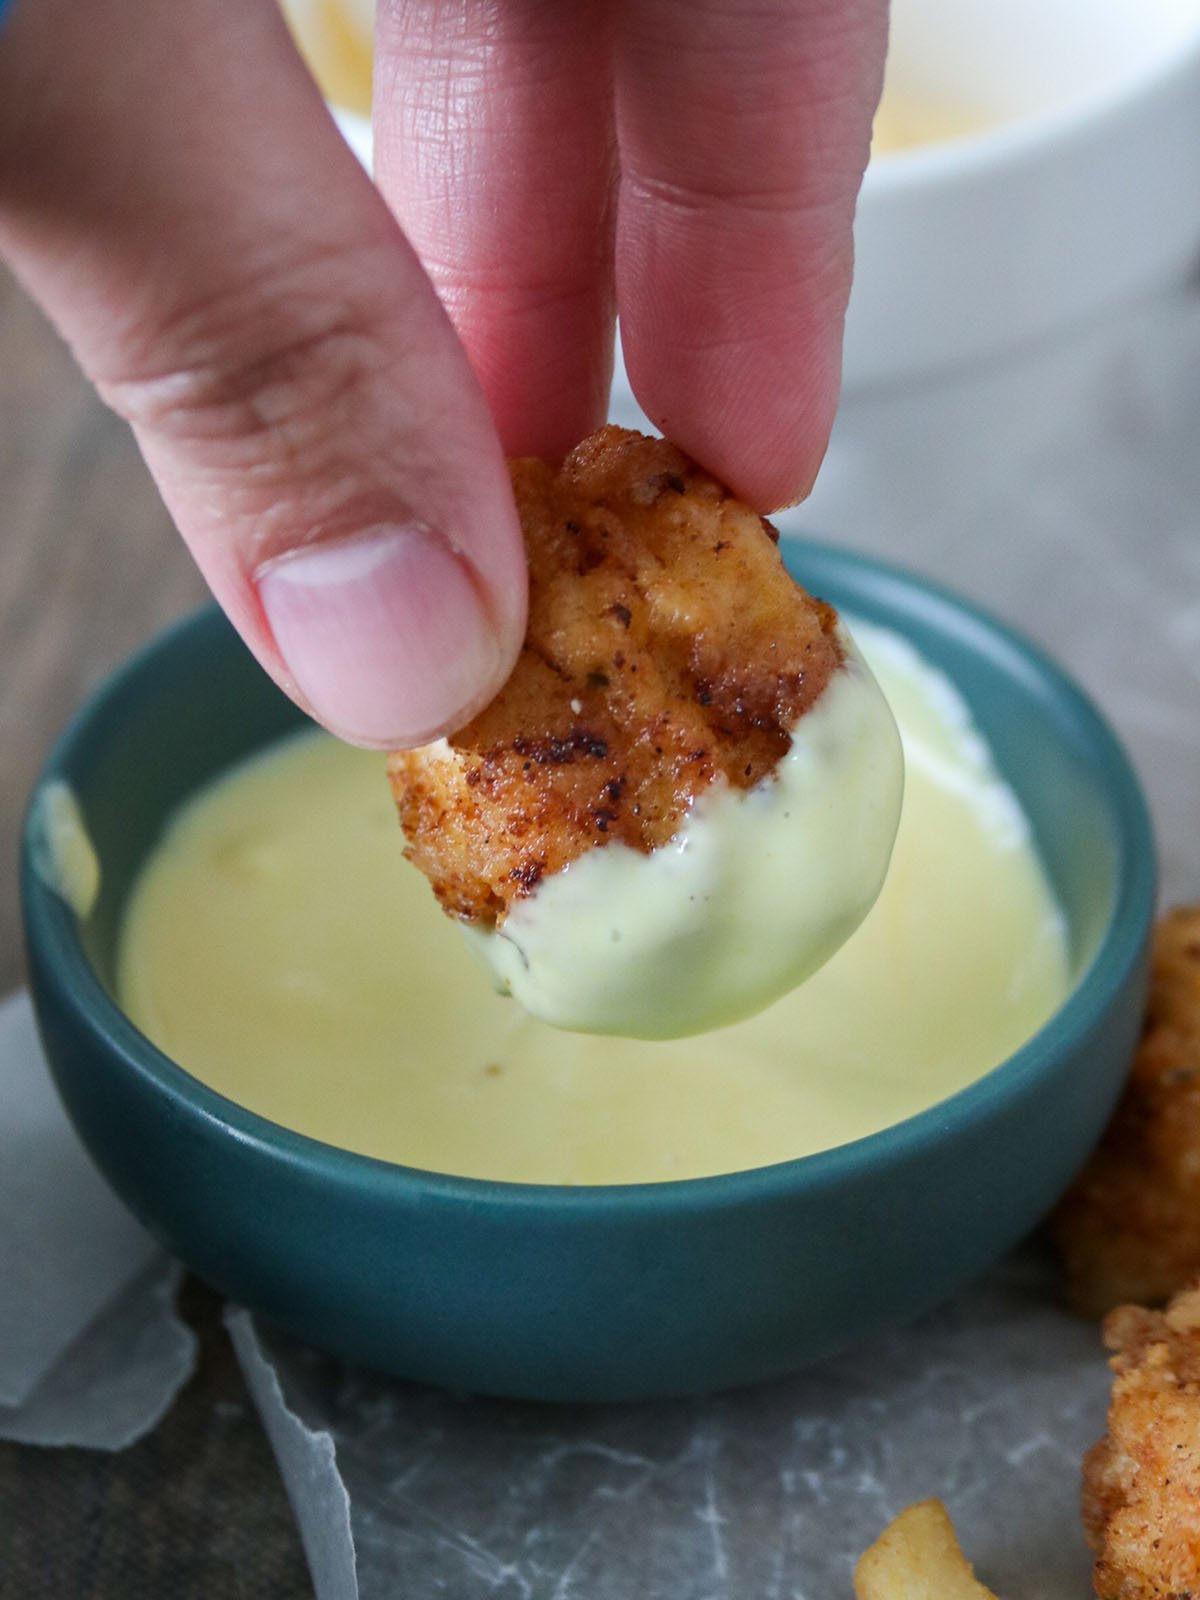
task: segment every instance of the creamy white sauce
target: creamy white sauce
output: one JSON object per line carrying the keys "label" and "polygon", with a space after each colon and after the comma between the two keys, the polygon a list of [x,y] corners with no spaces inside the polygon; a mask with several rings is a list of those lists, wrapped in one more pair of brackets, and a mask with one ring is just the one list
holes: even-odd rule
{"label": "creamy white sauce", "polygon": [[844,663],[800,722],[774,774],[749,791],[736,790],[721,779],[701,796],[669,843],[647,854],[617,842],[590,851],[515,904],[497,931],[466,928],[473,947],[495,974],[498,987],[544,1021],[574,1031],[650,1039],[681,1037],[732,1024],[768,1006],[816,971],[852,934],[880,893],[899,821],[903,786],[903,757],[894,718],[870,670],[843,629]]}
{"label": "creamy white sauce", "polygon": [[40,788],[34,803],[35,843],[34,866],[40,876],[72,909],[81,920],[91,913],[99,894],[101,877],[100,864],[76,795],[69,785],[61,781],[53,781]]}

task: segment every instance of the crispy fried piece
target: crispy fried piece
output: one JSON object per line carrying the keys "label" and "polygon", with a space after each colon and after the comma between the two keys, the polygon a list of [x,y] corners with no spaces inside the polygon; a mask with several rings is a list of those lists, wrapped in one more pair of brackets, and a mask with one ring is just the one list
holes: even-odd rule
{"label": "crispy fried piece", "polygon": [[1128,1084],[1102,1142],[1060,1206],[1052,1225],[1065,1264],[1069,1297],[1082,1314],[1098,1316],[1119,1303],[1160,1304],[1200,1271],[1200,907],[1176,908],[1162,919],[1157,931],[1145,1029]]}
{"label": "crispy fried piece", "polygon": [[908,1506],[889,1525],[858,1562],[854,1576],[855,1600],[996,1600],[995,1595],[974,1577],[973,1569],[964,1556],[945,1506],[939,1499],[930,1499]]}
{"label": "crispy fried piece", "polygon": [[1200,1592],[1200,1285],[1178,1295],[1163,1313],[1125,1305],[1111,1312],[1104,1322],[1105,1341],[1116,1353],[1110,1363],[1116,1374],[1109,1410],[1107,1435],[1084,1457],[1083,1516],[1088,1539],[1097,1556],[1092,1578],[1099,1600],[1186,1600]]}
{"label": "crispy fried piece", "polygon": [[389,772],[411,858],[427,876],[448,913],[490,925],[502,920],[511,904],[589,849],[617,840],[646,853],[670,839],[695,798],[719,778],[746,789],[769,773],[790,744],[790,730],[821,692],[841,658],[834,611],[799,588],[783,566],[773,528],[667,442],[608,426],[578,445],[557,473],[537,460],[518,460],[510,468],[531,569],[530,615],[525,645],[510,680],[492,704],[448,741],[390,757]]}

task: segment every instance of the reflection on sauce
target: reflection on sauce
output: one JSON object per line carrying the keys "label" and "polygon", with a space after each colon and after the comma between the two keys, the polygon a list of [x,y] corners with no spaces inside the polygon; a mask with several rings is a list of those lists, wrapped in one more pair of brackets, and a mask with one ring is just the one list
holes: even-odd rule
{"label": "reflection on sauce", "polygon": [[[294,35],[326,99],[336,106],[361,115],[370,115],[372,92],[373,0],[280,0]],[[986,121],[978,109],[937,93],[915,93],[910,89],[894,87],[887,81],[875,120],[871,151],[876,156],[959,138],[979,131]]]}
{"label": "reflection on sauce", "polygon": [[897,637],[859,626],[854,632],[898,715],[908,766],[903,817],[883,895],[856,934],[810,982],[749,1022],[690,1039],[653,1043],[559,1033],[497,995],[421,877],[405,860],[381,759],[318,734],[301,734],[223,778],[184,809],[144,869],[126,916],[118,984],[128,1013],[167,1053],[216,1090],[278,1122],[349,1149],[439,1171],[531,1182],[652,1181],[753,1167],[823,1149],[881,1128],[932,1104],[981,1075],[1030,1035],[1066,994],[1067,966],[1061,925],[1012,794],[996,780],[957,694]]}

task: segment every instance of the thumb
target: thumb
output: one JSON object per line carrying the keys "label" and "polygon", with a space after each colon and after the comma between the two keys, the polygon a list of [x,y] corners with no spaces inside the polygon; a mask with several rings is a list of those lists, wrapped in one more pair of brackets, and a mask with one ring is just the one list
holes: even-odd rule
{"label": "thumb", "polygon": [[71,0],[16,7],[0,40],[0,246],[63,332],[106,399],[129,421],[174,518],[218,599],[264,666],[314,716],[343,738],[380,748],[421,743],[463,722],[498,691],[516,657],[525,624],[523,547],[504,461],[480,390],[431,286],[376,191],[341,144],[270,0],[145,7],[140,0],[94,0],[88,29],[79,28]]}

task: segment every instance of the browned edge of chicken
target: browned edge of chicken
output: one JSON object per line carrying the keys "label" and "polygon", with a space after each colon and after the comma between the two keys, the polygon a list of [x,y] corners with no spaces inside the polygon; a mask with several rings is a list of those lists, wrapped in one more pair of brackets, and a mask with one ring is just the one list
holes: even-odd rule
{"label": "browned edge of chicken", "polygon": [[531,570],[527,638],[511,677],[493,703],[446,741],[390,756],[389,772],[411,859],[427,875],[446,912],[490,926],[502,921],[512,903],[590,849],[617,841],[646,853],[670,840],[696,799],[716,781],[747,789],[769,775],[790,744],[792,728],[820,695],[842,658],[833,608],[808,596],[784,567],[773,527],[669,443],[608,425],[576,447],[557,471],[536,460],[515,460],[510,468]]}

